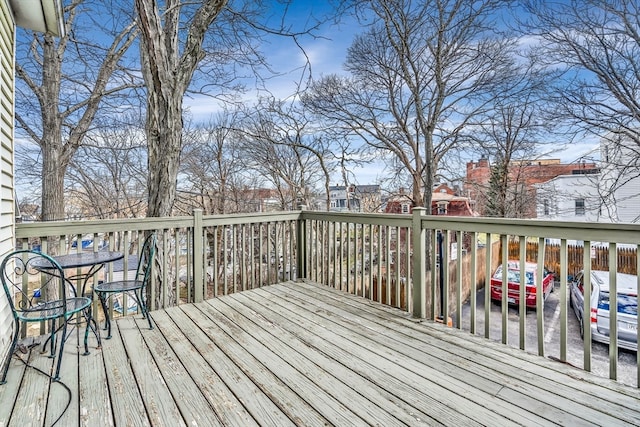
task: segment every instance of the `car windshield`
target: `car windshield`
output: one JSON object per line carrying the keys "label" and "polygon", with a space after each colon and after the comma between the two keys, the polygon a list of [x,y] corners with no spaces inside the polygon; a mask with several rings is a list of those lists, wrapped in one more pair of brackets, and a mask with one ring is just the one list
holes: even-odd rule
{"label": "car windshield", "polygon": [[[637,316],[637,295],[622,294],[618,294],[618,312],[620,313]],[[601,291],[599,296],[598,307],[599,309],[610,310],[610,295],[608,291]]]}
{"label": "car windshield", "polygon": [[[520,283],[520,269],[508,269],[507,274],[508,282],[513,283]],[[525,271],[526,281],[526,285],[534,285],[534,274],[530,271]],[[502,279],[502,267],[499,267],[496,271],[493,277],[500,280]]]}

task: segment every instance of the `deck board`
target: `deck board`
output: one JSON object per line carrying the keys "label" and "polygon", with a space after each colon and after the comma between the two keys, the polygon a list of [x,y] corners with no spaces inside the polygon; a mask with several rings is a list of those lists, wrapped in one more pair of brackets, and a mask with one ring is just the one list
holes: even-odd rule
{"label": "deck board", "polygon": [[[392,336],[397,340],[397,332],[404,333],[407,348],[414,347],[420,356],[409,350],[405,351],[405,355],[418,358],[429,365],[438,364],[439,369],[450,377],[457,378],[472,387],[499,393],[501,397],[513,405],[526,407],[529,411],[540,415],[553,422],[570,413],[576,416],[572,421],[572,426],[581,418],[591,419],[593,416],[608,425],[632,423],[638,425],[640,421],[635,413],[627,414],[625,410],[628,406],[622,405],[615,400],[589,399],[589,393],[565,386],[565,381],[541,382],[538,376],[524,372],[522,363],[511,366],[493,353],[488,357],[479,357],[475,347],[470,352],[462,351],[456,345],[456,353],[443,351],[438,345],[438,341],[421,342],[411,337],[412,332],[425,330],[419,326],[414,328],[415,321],[408,319],[400,323],[398,316],[386,317],[387,311],[360,299],[349,301],[355,305],[346,304],[334,309],[331,314],[341,313],[346,318],[351,317],[362,323],[364,318],[370,322],[365,325],[376,332],[373,336],[379,343],[389,331],[389,327],[381,324],[393,320]],[[324,292],[318,294],[313,288],[297,287],[294,291],[303,295],[303,299],[323,310],[334,307],[336,295]],[[604,417],[599,411],[621,412],[615,417]],[[266,291],[275,292],[279,298],[286,298],[281,289],[274,288]],[[587,384],[587,389],[602,391],[601,387]],[[575,401],[583,402],[591,406],[576,405]],[[543,423],[539,418],[530,420],[538,424]],[[371,313],[371,309],[377,310],[379,318]],[[637,404],[637,399],[633,399],[629,404]],[[448,365],[438,361],[450,361]],[[540,368],[533,366],[539,374]],[[518,356],[523,352],[516,350]],[[369,309],[363,311],[363,305]],[[477,379],[482,374],[482,380]],[[591,422],[585,420],[587,425]],[[492,382],[493,386],[486,383]],[[509,408],[510,413],[514,408]]]}
{"label": "deck board", "polygon": [[[287,366],[287,370],[293,370],[286,375],[296,377],[296,382],[290,382],[286,377],[282,378],[295,390],[310,390],[300,395],[308,401],[309,393],[313,396],[325,394],[333,394],[339,396],[350,396],[348,408],[340,402],[331,401],[327,402],[331,407],[331,413],[327,413],[325,408],[318,408],[329,418],[335,416],[335,407],[341,414],[341,418],[334,421],[340,423],[346,422],[345,414],[353,413],[347,417],[350,422],[360,418],[367,424],[390,425],[397,422],[397,417],[383,406],[375,405],[356,391],[367,386],[364,381],[356,382],[350,387],[343,383],[335,377],[334,364],[317,364],[312,361],[311,352],[298,351],[296,345],[297,339],[292,336],[285,337],[287,345],[277,337],[269,332],[268,329],[276,329],[272,322],[265,318],[260,319],[255,323],[250,319],[258,317],[251,313],[242,313],[237,304],[231,306],[220,300],[209,302],[219,313],[231,320],[246,333],[258,342],[269,342],[269,350],[275,354],[286,355],[284,359],[270,359],[276,363],[271,363],[267,360],[263,362],[276,375],[282,375],[283,371],[282,367]],[[257,351],[261,351],[259,346]]]}
{"label": "deck board", "polygon": [[[103,341],[102,351],[113,417],[115,426],[142,426],[149,425],[143,401],[138,388],[136,379],[121,337],[116,328],[111,339]],[[114,322],[114,327],[118,328],[121,322]],[[87,380],[96,380],[91,377]]]}
{"label": "deck board", "polygon": [[[465,422],[461,420],[452,420],[448,417],[453,413],[472,414],[492,425],[499,425],[506,422],[505,415],[509,414],[512,420],[529,424],[531,420],[528,412],[514,405],[503,405],[501,399],[497,399],[494,395],[499,389],[488,381],[474,388],[441,370],[442,363],[435,365],[418,361],[406,353],[404,343],[400,344],[396,341],[386,341],[356,321],[351,322],[335,311],[328,311],[326,306],[315,301],[301,299],[288,291],[274,294],[273,301],[279,303],[290,302],[286,307],[298,307],[293,309],[300,315],[298,322],[308,321],[309,333],[318,334],[330,330],[331,338],[338,346],[347,350],[351,357],[367,363],[366,369],[378,369],[420,391],[421,398],[415,402],[423,406],[418,408],[427,411],[435,404],[433,396],[437,396],[437,401],[444,406],[441,413],[448,418],[435,420],[445,424]],[[470,372],[469,377],[477,377]],[[330,338],[322,337],[323,342]],[[363,369],[354,366],[353,369]],[[265,289],[264,294],[270,292]],[[310,309],[309,305],[316,307]]]}
{"label": "deck board", "polygon": [[[267,394],[277,407],[287,415],[294,416],[304,425],[315,425],[332,424],[313,404],[302,398],[295,390],[298,378],[289,370],[283,369],[285,378],[291,378],[292,382],[288,383],[265,366],[265,363],[280,365],[285,365],[281,359],[270,351],[265,351],[263,355],[261,349],[255,341],[241,335],[228,335],[229,331],[239,333],[239,329],[230,324],[224,317],[216,315],[212,308],[209,308],[208,304],[203,303],[198,305],[184,307],[197,324],[208,327],[207,334],[226,355],[257,385],[261,392]],[[315,405],[325,407],[327,396],[321,395]]]}
{"label": "deck board", "polygon": [[[58,425],[63,425],[75,422],[79,416],[79,399],[80,393],[75,395],[68,390],[60,383],[51,383],[50,390],[46,407],[46,418],[45,425],[53,425],[59,417]],[[78,354],[78,349],[76,345],[78,341],[78,329],[74,327],[68,332],[73,335],[66,343],[64,349],[64,354],[61,365],[60,376],[65,379],[65,384],[69,384],[69,388],[76,389],[79,383]],[[51,369],[55,369],[55,361],[51,359],[52,365]],[[87,360],[90,364],[94,359]]]}
{"label": "deck board", "polygon": [[[161,326],[162,332],[147,335],[153,338],[147,342],[153,343],[152,353],[163,356],[157,362],[162,371],[163,378],[172,378],[179,393],[172,393],[177,400],[187,406],[182,412],[188,424],[207,425],[216,426],[231,422],[236,424],[247,419],[242,417],[227,419],[223,422],[216,414],[221,413],[227,403],[234,397],[226,388],[220,390],[219,386],[225,384],[212,371],[195,347],[196,343],[183,345],[179,342],[187,342],[177,325],[164,313],[159,312],[155,319]],[[242,407],[237,403],[232,404],[236,407]],[[179,361],[182,365],[177,367]],[[180,376],[175,374],[181,372]]]}
{"label": "deck board", "polygon": [[[212,406],[225,425],[244,425],[249,426],[258,425],[253,418],[270,420],[275,425],[279,422],[284,426],[289,420],[285,417],[275,418],[271,416],[275,407],[272,401],[262,393],[258,392],[255,385],[208,337],[201,329],[192,327],[193,323],[181,308],[173,308],[154,317],[159,329],[168,330],[167,325],[172,325],[178,327],[186,340],[192,344],[191,346],[178,346],[182,350],[178,354],[182,360],[192,359],[187,364],[198,371],[191,375],[201,385],[201,389],[210,395]],[[170,338],[180,339],[178,334]]]}
{"label": "deck board", "polygon": [[[364,363],[347,351],[341,343],[333,340],[327,345],[326,337],[321,333],[303,328],[304,320],[293,316],[291,310],[280,314],[281,309],[263,297],[258,297],[259,302],[254,302],[246,293],[233,296],[266,318],[273,319],[276,326],[269,329],[273,334],[276,329],[283,329],[281,335],[286,343],[297,342],[308,358],[315,361],[324,371],[332,374],[351,386],[353,393],[360,393],[371,401],[373,405],[381,407],[409,425],[429,424],[428,420],[436,421],[428,412],[439,414],[452,424],[468,424],[472,423],[471,419],[451,411],[446,407],[440,408],[440,403],[427,394],[420,392],[403,381],[387,372],[383,372],[373,367],[369,367]],[[430,411],[422,412],[414,405],[410,405],[417,400],[422,400],[430,405]],[[393,384],[394,392],[389,392],[385,387]],[[295,337],[295,340],[289,339],[287,335]],[[284,330],[285,323],[289,323]]]}
{"label": "deck board", "polygon": [[[416,331],[428,333],[418,335],[418,339],[426,344],[421,350],[433,352],[440,359],[453,361],[457,366],[471,365],[475,373],[483,372],[487,377],[498,379],[500,384],[513,388],[539,399],[544,399],[545,403],[559,406],[566,412],[581,416],[589,416],[590,408],[594,408],[596,412],[610,412],[617,415],[611,422],[618,418],[628,423],[640,425],[637,411],[626,411],[637,408],[638,400],[638,390],[628,387],[621,387],[618,383],[588,374],[583,371],[506,346],[498,345],[487,348],[482,344],[486,342],[483,338],[462,335],[463,340],[443,329],[431,328],[426,330],[413,321],[403,322],[397,316],[392,318],[395,324],[392,330],[410,335]],[[363,318],[370,318],[372,311],[385,310],[384,306],[372,305],[363,299],[359,300],[352,299],[353,311],[361,314]],[[440,353],[437,344],[443,342],[455,344],[456,353]],[[310,297],[320,299],[327,296],[327,292],[322,294],[309,294]],[[585,402],[586,406],[575,406],[576,401]],[[589,395],[598,395],[599,399],[591,399]],[[429,336],[433,336],[434,340],[423,341]],[[384,334],[384,329],[377,329],[377,333]],[[363,311],[361,304],[366,304],[367,310]],[[556,371],[563,372],[562,376],[557,376]],[[313,291],[313,288],[305,288],[304,291]]]}
{"label": "deck board", "polygon": [[[368,425],[391,426],[450,425],[640,425],[640,390],[589,374],[573,367],[437,324],[413,318],[405,312],[313,283],[289,282],[217,298],[196,304],[187,304],[151,313],[156,327],[149,331],[147,322],[137,316],[114,321],[112,340],[104,340],[102,349],[96,349],[93,337],[89,356],[82,356],[77,334],[68,341],[61,371],[62,382],[70,387],[73,395],[67,409],[68,396],[60,383],[51,383],[47,377],[13,360],[6,385],[0,386],[0,426],[49,425],[62,413],[59,425],[169,426],[182,425],[273,426]],[[30,363],[50,373],[54,364],[34,346],[28,355]]]}
{"label": "deck board", "polygon": [[[387,418],[389,423],[400,421],[404,422],[408,425],[418,425],[420,419],[429,419],[428,415],[419,411],[394,395],[388,392],[382,387],[341,364],[336,362],[329,354],[319,351],[300,338],[292,331],[283,328],[284,319],[282,315],[264,308],[259,304],[254,304],[246,295],[234,294],[234,299],[238,299],[239,304],[233,304],[234,308],[257,325],[268,322],[268,327],[264,329],[251,328],[256,331],[258,339],[270,342],[275,351],[284,354],[299,353],[300,364],[312,380],[320,383],[324,383],[327,389],[351,396],[351,402],[356,401],[359,407],[370,416],[376,417],[373,421],[382,422]],[[278,323],[268,321],[269,317],[273,319]],[[243,305],[250,302],[251,308]],[[353,411],[353,405],[349,406]]]}
{"label": "deck board", "polygon": [[[167,383],[168,374],[163,375],[154,360],[150,349],[147,345],[145,337],[138,328],[132,317],[127,317],[118,321],[118,330],[122,337],[123,343],[127,353],[140,394],[143,400],[150,423],[155,426],[187,426],[185,420],[181,414],[179,408],[179,397],[174,397],[169,388],[173,382]],[[181,367],[177,363],[164,371],[174,373]]]}

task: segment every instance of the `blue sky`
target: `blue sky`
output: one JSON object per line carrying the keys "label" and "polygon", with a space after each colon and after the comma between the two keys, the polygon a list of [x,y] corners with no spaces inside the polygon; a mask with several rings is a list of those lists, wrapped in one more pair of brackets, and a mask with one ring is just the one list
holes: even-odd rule
{"label": "blue sky", "polygon": [[[280,75],[276,77],[270,77],[268,83],[268,90],[278,99],[287,99],[296,92],[296,84],[300,81],[305,63],[305,53],[310,61],[314,78],[318,78],[323,75],[343,72],[342,65],[345,60],[346,52],[354,37],[360,30],[357,22],[351,18],[345,18],[343,23],[336,25],[326,24],[316,32],[318,37],[314,38],[310,36],[300,37],[300,43],[304,51],[304,55],[292,40],[276,36],[270,37],[261,48],[265,55],[268,62]],[[220,109],[212,104],[211,98],[203,96],[185,99],[184,106],[189,108],[193,118],[197,120],[207,120]],[[323,13],[321,5],[327,7],[325,2],[303,1],[296,1],[297,10],[293,10],[288,13],[289,19],[298,20],[303,23],[307,21],[310,13]],[[247,93],[244,98],[250,100],[256,97],[257,93]],[[304,78],[309,77],[306,69]]]}
{"label": "blue sky", "polygon": [[[363,31],[354,18],[349,18],[339,25],[326,25],[318,32],[319,38],[306,37],[301,39],[301,43],[311,62],[313,77],[317,79],[323,75],[334,73],[342,73],[347,50],[356,34]],[[269,45],[262,47],[268,61],[281,75],[268,80],[268,89],[277,99],[286,99],[295,93],[297,84],[301,77],[302,68],[305,63],[305,59],[297,46],[290,40],[273,37]],[[565,147],[561,140],[545,153],[539,153],[546,158],[559,158],[566,163],[575,161],[587,155],[591,157],[600,158],[597,149],[599,142],[595,139],[584,139]],[[207,121],[221,109],[220,105],[215,103],[210,97],[185,98],[184,106],[189,109],[194,121]],[[304,23],[310,11],[322,13],[327,2],[301,1],[294,3],[298,9],[290,11],[290,17]],[[376,183],[384,171],[380,163],[368,167],[355,169],[356,181],[361,184]],[[245,94],[244,99],[250,101],[258,96],[256,92]]]}

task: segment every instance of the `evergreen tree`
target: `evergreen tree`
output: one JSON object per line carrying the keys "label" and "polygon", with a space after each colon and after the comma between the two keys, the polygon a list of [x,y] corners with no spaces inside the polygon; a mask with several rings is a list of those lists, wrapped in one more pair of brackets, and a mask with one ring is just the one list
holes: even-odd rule
{"label": "evergreen tree", "polygon": [[490,172],[489,188],[487,194],[486,210],[485,212],[487,216],[496,217],[507,217],[507,192],[509,183],[508,170],[508,165],[503,156],[498,156],[491,167]]}

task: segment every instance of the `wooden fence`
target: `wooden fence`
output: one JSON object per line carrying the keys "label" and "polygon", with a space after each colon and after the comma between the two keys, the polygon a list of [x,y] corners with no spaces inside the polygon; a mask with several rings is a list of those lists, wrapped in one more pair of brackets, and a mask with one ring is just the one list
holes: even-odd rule
{"label": "wooden fence", "polygon": [[[618,272],[637,275],[637,250],[634,248],[620,248],[617,250],[618,256],[617,264],[618,266]],[[584,247],[575,245],[567,245],[568,275],[575,276],[579,271],[583,269],[583,261]],[[609,251],[608,247],[599,247],[591,247],[591,269],[608,271],[609,267]],[[556,244],[546,244],[545,249],[545,266],[551,271],[559,273],[560,269],[560,245]],[[526,256],[526,260],[530,262],[537,262],[538,242],[527,242]],[[518,259],[519,255],[519,241],[509,241],[508,246],[509,259]]]}

